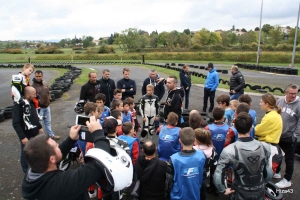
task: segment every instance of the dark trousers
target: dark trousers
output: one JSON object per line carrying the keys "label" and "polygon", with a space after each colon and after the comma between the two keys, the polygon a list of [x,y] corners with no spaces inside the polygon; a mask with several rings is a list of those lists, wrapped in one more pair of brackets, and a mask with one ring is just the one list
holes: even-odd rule
{"label": "dark trousers", "polygon": [[210,103],[209,112],[213,112],[212,111],[214,107],[214,101],[215,95],[215,91],[211,91],[210,89],[204,88],[204,92],[203,105],[203,111],[206,112],[207,106],[208,98],[210,99]]}
{"label": "dark trousers", "polygon": [[24,150],[24,144],[23,146],[22,141],[19,142],[21,142],[20,157],[20,162],[23,172],[26,173],[28,169],[28,165],[25,159]]}
{"label": "dark trousers", "polygon": [[190,91],[190,87],[187,91],[185,88],[185,109],[188,109],[189,105],[189,101]]}
{"label": "dark trousers", "polygon": [[[295,149],[297,142],[298,141],[284,141],[280,140],[279,145],[284,152],[285,154],[285,158],[286,168],[284,178],[288,181],[290,181],[292,178],[293,173],[294,169],[294,155]],[[281,163],[280,163],[276,171],[276,173],[279,173],[281,169]]]}

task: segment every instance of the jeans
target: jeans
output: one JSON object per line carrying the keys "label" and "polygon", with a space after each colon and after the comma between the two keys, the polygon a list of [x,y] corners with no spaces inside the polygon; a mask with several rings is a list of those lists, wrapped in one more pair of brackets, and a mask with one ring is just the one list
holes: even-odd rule
{"label": "jeans", "polygon": [[206,112],[208,100],[208,98],[210,99],[210,103],[209,112],[213,112],[212,111],[214,107],[214,103],[215,93],[217,91],[211,91],[211,89],[205,88],[204,87],[204,92],[203,111]]}
{"label": "jeans", "polygon": [[[284,159],[285,157],[286,168],[284,178],[288,181],[290,181],[292,178],[293,173],[294,169],[294,155],[295,149],[297,142],[298,141],[292,141],[288,142],[284,141],[280,141],[279,144],[280,148],[284,151],[285,154]],[[276,171],[276,173],[279,173],[281,169],[281,162]]]}
{"label": "jeans", "polygon": [[234,93],[236,94],[231,93],[230,96],[230,101],[233,100],[238,100],[238,98],[243,94],[239,93]]}
{"label": "jeans", "polygon": [[187,90],[185,90],[185,109],[188,109],[189,105],[189,100],[190,92],[190,88]]}
{"label": "jeans", "polygon": [[55,136],[54,132],[52,131],[51,122],[51,115],[50,108],[49,106],[46,108],[40,108],[40,116],[44,117],[43,121],[42,119],[44,126],[45,132],[51,137]]}
{"label": "jeans", "polygon": [[24,150],[23,152],[24,148],[25,144],[24,146],[20,140],[21,144],[20,155],[20,162],[23,172],[26,173],[28,169],[29,168],[27,163],[25,159]]}

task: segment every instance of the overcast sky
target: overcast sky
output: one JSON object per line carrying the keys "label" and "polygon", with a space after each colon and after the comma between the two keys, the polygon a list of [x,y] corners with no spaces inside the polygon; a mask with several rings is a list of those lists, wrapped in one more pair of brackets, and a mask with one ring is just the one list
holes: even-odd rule
{"label": "overcast sky", "polygon": [[[31,0],[27,1],[19,0],[12,0],[8,1],[0,0],[1,4],[0,11],[0,40],[35,40],[39,39],[46,40],[69,38],[86,36],[91,36],[96,39],[108,36],[112,33],[121,31],[131,27],[144,30],[150,33],[156,30],[159,32],[177,30],[181,32],[187,28],[194,31],[206,28],[212,31],[217,29],[230,30],[234,24],[236,28],[245,28],[249,30],[259,26],[261,4],[261,0],[48,0]],[[299,4],[299,0],[263,0],[263,6],[262,25],[265,24],[296,27]]]}

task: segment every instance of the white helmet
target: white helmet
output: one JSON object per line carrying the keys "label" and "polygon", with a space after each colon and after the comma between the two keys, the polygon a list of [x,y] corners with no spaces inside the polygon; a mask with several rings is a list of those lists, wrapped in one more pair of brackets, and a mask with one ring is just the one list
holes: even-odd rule
{"label": "white helmet", "polygon": [[[112,186],[114,191],[119,191],[131,185],[133,176],[133,167],[131,159],[124,149],[122,149],[119,145],[115,143],[115,145],[110,145],[111,149],[111,154],[110,154],[103,150],[98,148],[93,148],[88,150],[85,156],[87,159],[87,163],[90,159],[87,158],[91,158],[101,163],[104,168],[104,170],[106,177],[107,182]],[[101,182],[97,182],[97,184],[101,186]]]}

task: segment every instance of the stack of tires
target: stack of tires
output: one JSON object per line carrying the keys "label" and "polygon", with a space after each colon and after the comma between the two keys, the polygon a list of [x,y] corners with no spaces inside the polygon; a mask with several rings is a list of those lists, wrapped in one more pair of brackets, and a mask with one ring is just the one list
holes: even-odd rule
{"label": "stack of tires", "polygon": [[56,99],[61,97],[63,93],[68,91],[73,83],[73,80],[78,77],[81,73],[83,71],[79,68],[73,67],[71,67],[71,70],[67,71],[69,72],[64,73],[64,75],[58,78],[56,78],[54,83],[49,87],[51,97],[51,101],[53,101]]}
{"label": "stack of tires", "polygon": [[9,107],[1,108],[0,109],[0,122],[2,122],[6,119],[8,119],[12,118],[12,106],[7,106]]}

